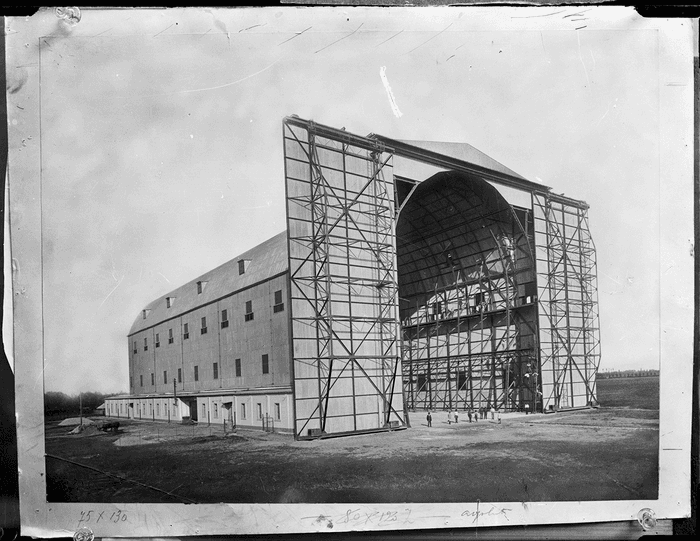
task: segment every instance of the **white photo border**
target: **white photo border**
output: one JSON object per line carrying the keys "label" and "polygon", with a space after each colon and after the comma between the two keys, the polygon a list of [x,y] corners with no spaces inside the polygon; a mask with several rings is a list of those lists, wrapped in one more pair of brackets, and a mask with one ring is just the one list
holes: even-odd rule
{"label": "white photo border", "polygon": [[[687,240],[693,238],[693,32],[688,20],[643,20],[630,8],[596,8],[588,22],[589,28],[613,28],[625,31],[654,28],[659,38],[659,68],[661,164],[659,174],[661,261],[674,263],[658,270],[661,278],[661,357],[659,481],[658,499],[629,501],[396,504],[136,504],[46,503],[46,489],[43,404],[42,212],[41,203],[41,124],[39,62],[33,47],[24,47],[55,31],[56,14],[47,8],[30,18],[9,18],[6,23],[8,85],[15,81],[20,87],[8,94],[9,200],[12,272],[11,276],[14,330],[11,355],[15,369],[21,521],[22,535],[42,537],[72,536],[82,525],[91,529],[97,537],[160,537],[206,535],[329,532],[328,521],[333,523],[333,531],[396,530],[580,523],[635,520],[641,508],[652,508],[658,519],[688,517],[690,512],[690,461],[692,376],[693,260]],[[486,28],[497,20],[496,11],[516,8],[459,8],[380,8],[376,9],[460,9]],[[555,28],[559,22],[541,18],[511,19],[504,29]],[[94,522],[84,521],[87,512],[126,515],[127,520]],[[681,329],[663,325],[669,314],[686,313],[690,326]],[[352,8],[355,19],[373,18],[373,8]],[[684,351],[680,358],[668,358],[669,344]],[[187,15],[186,10],[165,10],[162,18]],[[307,8],[311,18],[314,10],[347,9],[339,8]],[[436,25],[425,16],[426,29]],[[95,35],[104,29],[91,28]],[[82,25],[90,16],[85,12]]]}

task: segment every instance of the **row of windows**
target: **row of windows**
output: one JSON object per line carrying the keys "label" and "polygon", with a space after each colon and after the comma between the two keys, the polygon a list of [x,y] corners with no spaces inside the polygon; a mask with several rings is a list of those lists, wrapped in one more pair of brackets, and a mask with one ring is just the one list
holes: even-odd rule
{"label": "row of windows", "polygon": [[[281,420],[281,403],[273,403],[274,420]],[[263,406],[261,402],[257,402],[256,405],[256,420],[263,420]],[[241,420],[246,420],[248,415],[247,407],[247,403],[240,403],[240,410]],[[219,404],[215,402],[212,404],[211,413],[213,413],[213,418],[218,420],[220,411]],[[201,403],[201,412],[202,420],[207,419],[207,407],[206,403]],[[222,413],[224,408],[220,408]]]}
{"label": "row of windows", "polygon": [[[148,412],[146,412],[146,407],[144,403],[142,411],[142,403],[138,401],[136,414],[140,417],[143,414],[149,413],[149,415],[153,413],[153,403],[148,401]],[[113,403],[109,405],[109,414],[120,413],[126,413],[126,405],[122,403],[115,404]],[[275,420],[281,420],[281,403],[274,403],[273,408]],[[262,403],[258,402],[256,405],[256,416],[257,420],[262,420],[263,416],[263,412]],[[241,420],[247,420],[247,407],[246,403],[240,403]],[[220,410],[219,404],[215,402],[212,409],[214,419],[218,419]],[[202,420],[207,418],[206,403],[201,403]],[[155,415],[161,416],[161,405],[158,401],[155,405]],[[173,416],[177,416],[178,402],[174,401],[172,409]],[[163,409],[164,414],[168,413],[168,406],[164,404]]]}
{"label": "row of windows", "polygon": [[[281,403],[274,403],[274,416],[275,420],[281,420]],[[262,403],[258,402],[256,405],[256,416],[257,420],[262,420],[263,414]],[[247,407],[246,403],[240,403],[241,420],[247,420]],[[203,407],[203,412],[205,411]]]}
{"label": "row of windows", "polygon": [[[196,282],[196,290],[198,295],[202,294],[208,282],[201,280]],[[239,275],[244,274],[246,270],[247,264],[250,260],[239,260]],[[177,298],[168,296],[165,300],[166,302],[166,308],[171,308]],[[150,309],[144,309],[142,313],[143,320],[144,318],[145,320],[150,312]],[[277,301],[276,304],[280,304]]]}
{"label": "row of windows", "polygon": [[[263,374],[269,374],[269,354],[263,354],[261,361]],[[242,373],[242,368],[241,359],[239,358],[234,361],[235,377],[241,377]],[[219,379],[219,362],[212,364],[213,379]],[[199,374],[198,365],[193,366],[193,378],[195,382],[199,381]],[[177,383],[182,383],[182,368],[177,368]],[[163,383],[168,385],[168,374],[166,369],[163,373]],[[151,386],[155,385],[155,374],[151,372]],[[144,383],[143,375],[140,375],[140,386],[143,387]]]}
{"label": "row of windows", "polygon": [[[282,290],[277,290],[274,294],[275,303],[273,307],[273,312],[278,313],[284,311],[284,304],[282,301]],[[246,301],[245,308],[244,321],[248,322],[254,320],[254,314],[252,301]],[[223,329],[229,327],[229,314],[227,309],[221,310],[221,318],[220,327]],[[206,317],[201,317],[200,335],[207,334],[208,330]],[[189,323],[183,323],[183,340],[189,339]],[[168,331],[168,344],[174,344],[174,339],[173,330],[171,327]],[[155,347],[159,348],[161,344],[160,339],[160,333],[156,333],[155,338]],[[148,338],[145,336],[143,351],[148,351]],[[133,354],[138,353],[138,346],[136,341],[133,342]]]}

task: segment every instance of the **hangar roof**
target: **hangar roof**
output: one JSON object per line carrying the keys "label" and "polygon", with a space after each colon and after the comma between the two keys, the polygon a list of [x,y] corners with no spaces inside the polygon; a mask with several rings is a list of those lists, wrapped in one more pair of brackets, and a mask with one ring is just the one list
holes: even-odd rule
{"label": "hangar roof", "polygon": [[[144,319],[142,311],[136,318],[129,332],[129,336],[135,333],[219,299],[245,288],[283,273],[288,270],[287,243],[286,230],[278,234],[253,248],[162,296],[145,306],[146,315]],[[239,260],[246,260],[244,275],[239,274]],[[197,282],[203,282],[202,292],[198,293]],[[172,299],[170,308],[167,307],[167,297]]]}
{"label": "hangar roof", "polygon": [[401,142],[426,150],[437,153],[508,175],[525,180],[525,178],[484,153],[476,148],[466,143],[429,141],[407,140],[402,140]]}

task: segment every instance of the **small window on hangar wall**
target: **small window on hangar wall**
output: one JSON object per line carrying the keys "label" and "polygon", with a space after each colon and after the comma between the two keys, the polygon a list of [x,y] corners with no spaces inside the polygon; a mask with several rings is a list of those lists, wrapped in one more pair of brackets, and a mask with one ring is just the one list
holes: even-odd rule
{"label": "small window on hangar wall", "polygon": [[280,312],[284,310],[284,305],[282,297],[282,290],[278,290],[274,292],[274,301],[273,312],[276,313]]}
{"label": "small window on hangar wall", "polygon": [[254,314],[253,309],[252,300],[250,300],[245,302],[245,315],[244,319],[246,322],[251,321],[254,319]]}

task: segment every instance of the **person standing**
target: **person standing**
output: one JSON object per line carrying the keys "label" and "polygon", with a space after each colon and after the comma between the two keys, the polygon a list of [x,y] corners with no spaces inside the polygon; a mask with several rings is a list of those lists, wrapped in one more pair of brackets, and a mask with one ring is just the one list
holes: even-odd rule
{"label": "person standing", "polygon": [[491,419],[494,420],[495,418],[495,409],[492,405],[490,412],[491,412]]}
{"label": "person standing", "polygon": [[432,416],[430,411],[428,411],[427,415],[426,419],[427,418],[428,427],[431,427],[432,425]]}
{"label": "person standing", "polygon": [[458,421],[458,412],[459,411],[455,410],[454,415],[454,421],[457,425]]}
{"label": "person standing", "polygon": [[469,423],[473,422],[472,421],[472,411],[470,407],[467,411],[467,414]]}

